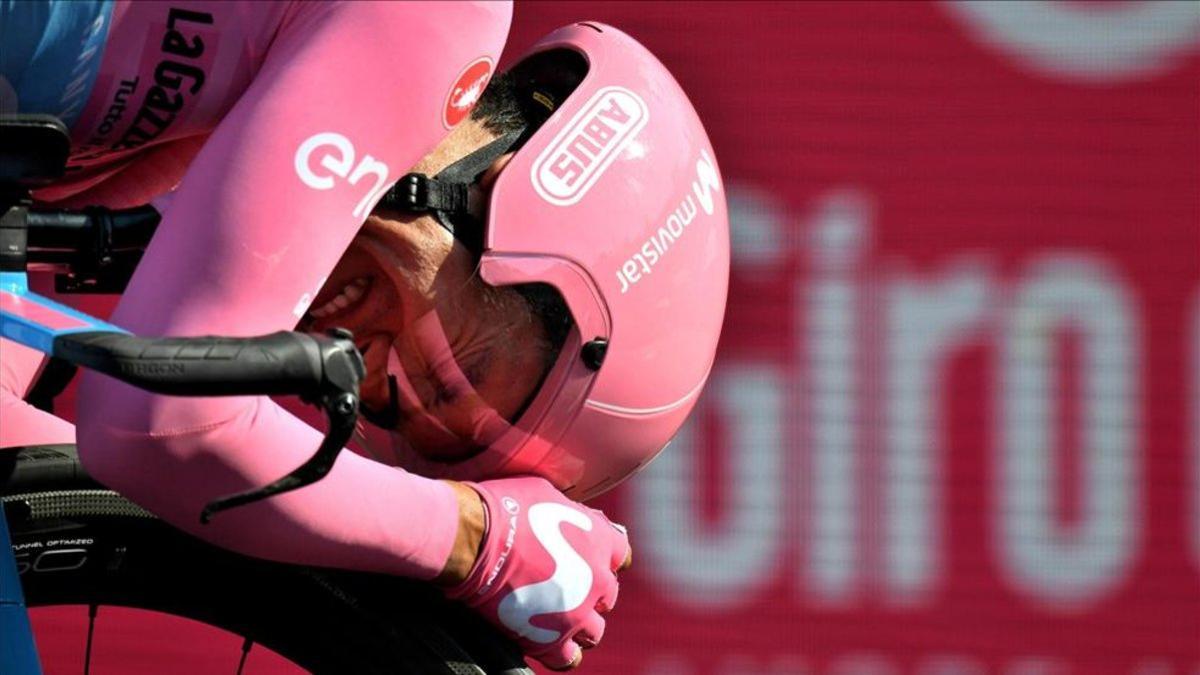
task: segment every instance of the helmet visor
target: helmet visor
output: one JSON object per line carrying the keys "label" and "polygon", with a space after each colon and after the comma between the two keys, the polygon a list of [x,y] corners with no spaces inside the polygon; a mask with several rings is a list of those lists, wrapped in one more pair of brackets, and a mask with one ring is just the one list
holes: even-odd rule
{"label": "helmet visor", "polygon": [[[402,456],[412,453],[433,461],[454,462],[473,457],[511,431],[540,390],[552,365],[557,359],[571,325],[570,316],[557,293],[544,284],[515,287],[488,287],[484,292],[488,299],[478,312],[491,316],[460,316],[464,303],[448,303],[417,318],[403,334],[387,345],[385,397],[364,390],[364,414],[371,422],[392,432],[396,453]],[[368,353],[378,347],[373,343],[367,347],[368,368],[379,367],[383,355]],[[382,373],[369,374],[366,389],[371,389],[371,377],[380,378]]]}

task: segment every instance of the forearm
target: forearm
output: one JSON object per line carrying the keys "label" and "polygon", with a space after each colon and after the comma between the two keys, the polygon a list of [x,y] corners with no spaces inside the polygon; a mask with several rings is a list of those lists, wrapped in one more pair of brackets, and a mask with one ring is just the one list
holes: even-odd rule
{"label": "forearm", "polygon": [[74,427],[68,422],[36,408],[6,391],[0,391],[0,449],[36,445],[66,443],[72,443],[75,439]]}
{"label": "forearm", "polygon": [[[453,3],[439,6],[438,18],[479,24],[477,40],[448,39],[435,50],[424,46],[414,55],[402,37],[433,19],[421,3],[322,3],[300,5],[297,18],[281,28],[254,79],[196,155],[111,321],[142,336],[257,335],[293,327],[354,235],[380,190],[418,160],[445,133],[440,112],[460,66],[483,52],[497,55],[507,29],[507,9],[487,4]],[[454,545],[460,522],[459,493],[449,484],[423,478],[343,452],[328,477],[309,487],[218,515],[211,526],[198,525],[199,510],[211,499],[263,485],[292,471],[319,446],[321,435],[265,398],[185,399],[149,395],[96,375],[85,376],[79,394],[81,455],[88,470],[172,523],[210,541],[251,554],[294,562],[403,574],[428,580],[469,563]],[[335,137],[362,174],[328,174],[328,184],[305,179],[296,164],[328,172],[334,148],[309,157],[300,151],[325,137]],[[394,123],[397,109],[428,111],[404,125]],[[390,86],[362,86],[382,80]]]}
{"label": "forearm", "polygon": [[70,443],[74,441],[74,428],[70,423],[33,407],[23,400],[39,373],[44,360],[43,355],[36,351],[0,337],[0,449],[4,448],[51,443]]}
{"label": "forearm", "polygon": [[[205,540],[246,554],[292,563],[336,567],[430,579],[442,573],[451,557],[460,518],[458,496],[450,484],[420,477],[343,451],[329,475],[313,485],[254,504],[218,514],[209,525],[200,525],[198,517],[203,506],[214,498],[264,485],[290,471],[310,456],[321,441],[321,434],[264,398],[190,399],[150,396],[98,375],[86,374],[81,385],[81,398],[93,402],[80,413],[80,454],[89,473],[176,526]],[[189,419],[206,421],[192,426]]]}
{"label": "forearm", "polygon": [[42,366],[45,359],[44,355],[33,349],[4,338],[0,338],[0,391],[13,395],[18,399],[23,398],[32,386]]}

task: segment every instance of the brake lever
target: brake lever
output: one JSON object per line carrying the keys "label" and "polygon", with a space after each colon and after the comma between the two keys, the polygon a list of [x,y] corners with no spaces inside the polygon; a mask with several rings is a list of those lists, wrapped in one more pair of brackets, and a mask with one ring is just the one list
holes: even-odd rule
{"label": "brake lever", "polygon": [[329,426],[325,437],[313,456],[291,472],[266,486],[216,499],[208,503],[201,512],[200,522],[207,525],[218,512],[249,504],[312,484],[325,477],[331,469],[338,455],[352,436],[357,421],[359,404],[359,386],[365,371],[361,357],[354,345],[350,332],[344,329],[333,329],[329,333],[335,340],[322,350],[322,381],[314,396],[300,396],[304,402],[317,404],[325,413]]}

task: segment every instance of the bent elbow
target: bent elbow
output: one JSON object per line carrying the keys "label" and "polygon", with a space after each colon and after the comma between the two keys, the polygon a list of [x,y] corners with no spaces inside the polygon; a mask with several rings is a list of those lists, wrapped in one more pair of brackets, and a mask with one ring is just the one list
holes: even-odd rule
{"label": "bent elbow", "polygon": [[129,490],[144,479],[144,459],[155,443],[154,430],[150,422],[148,395],[120,382],[94,373],[84,372],[81,378],[77,399],[76,432],[76,446],[81,463],[89,476],[110,488],[128,494]]}
{"label": "bent elbow", "polygon": [[111,399],[109,382],[86,372],[81,381],[77,399],[76,434],[76,446],[81,463],[90,477],[115,490],[122,491],[121,477],[131,475],[119,468],[124,453],[119,452],[121,443],[117,431],[117,426],[113,424],[113,414],[119,409],[119,405]]}

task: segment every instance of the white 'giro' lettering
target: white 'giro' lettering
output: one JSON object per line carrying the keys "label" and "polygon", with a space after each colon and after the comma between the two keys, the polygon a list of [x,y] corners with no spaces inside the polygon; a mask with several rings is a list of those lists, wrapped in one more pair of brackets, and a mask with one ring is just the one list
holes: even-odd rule
{"label": "white 'giro' lettering", "polygon": [[[671,447],[631,483],[633,518],[651,528],[643,541],[644,569],[668,603],[705,612],[750,610],[767,593],[798,606],[848,612],[881,607],[913,611],[934,609],[957,582],[955,501],[962,493],[953,448],[957,424],[971,425],[993,405],[986,434],[985,511],[984,559],[1021,603],[1050,617],[1068,617],[1121,601],[1156,543],[1149,479],[1155,460],[1147,448],[1147,377],[1153,376],[1143,341],[1150,333],[1145,300],[1115,262],[1089,250],[1043,250],[1032,254],[1032,264],[1001,275],[1001,256],[972,250],[929,261],[907,259],[877,245],[876,196],[857,186],[839,186],[819,196],[808,215],[771,239],[779,250],[745,259],[757,269],[789,277],[794,285],[788,295],[795,328],[779,356],[719,360],[702,399]],[[1172,409],[1190,415],[1192,446],[1185,457],[1181,437],[1176,444],[1178,498],[1173,507],[1180,516],[1188,503],[1194,519],[1172,521],[1172,541],[1181,565],[1188,554],[1193,576],[1200,567],[1200,286],[1195,286],[1186,312],[1165,342],[1181,405]],[[715,491],[722,495],[720,512],[711,523],[695,515],[695,504]],[[697,478],[714,452],[724,470],[714,487]],[[966,386],[990,394],[963,407],[950,399]],[[726,195],[732,208],[747,198],[736,185]],[[719,422],[727,439],[704,433],[711,419]],[[960,357],[979,358],[979,349],[995,353],[964,369]],[[1038,664],[1029,659],[1007,670],[1026,672]],[[806,449],[794,463],[787,449],[798,443]],[[644,672],[666,675],[670,665],[662,662]],[[1193,384],[1183,407],[1185,377]]]}
{"label": "white 'giro' lettering", "polygon": [[1148,79],[1177,64],[1193,50],[1200,27],[1200,15],[1194,4],[1185,2],[1144,2],[1106,3],[1102,11],[1072,3],[1059,3],[1045,0],[1022,2],[975,3],[971,2],[943,2],[938,4],[951,16],[965,24],[978,40],[1012,57],[1015,63],[1066,80],[1114,83]]}
{"label": "white 'giro' lettering", "polygon": [[[1141,464],[1144,460],[1137,406],[1128,402],[1143,400],[1138,389],[1140,367],[1134,304],[1116,274],[1090,257],[1059,255],[1041,260],[1014,292],[1001,343],[1001,386],[996,389],[998,414],[997,468],[993,473],[1000,507],[993,513],[1002,573],[1016,588],[1059,609],[1070,610],[1104,601],[1114,589],[1127,582],[1128,571],[1135,562],[1142,525]],[[1054,329],[1073,327],[1081,339],[1078,374],[1081,393],[1073,403],[1080,406],[1080,523],[1065,528],[1053,515],[1058,469],[1055,450],[1062,425],[1054,400],[1063,368],[1053,341]]]}
{"label": "white 'giro' lettering", "polygon": [[517,588],[502,600],[498,608],[498,615],[502,623],[520,636],[535,642],[549,644],[560,638],[561,632],[534,626],[530,622],[531,618],[538,615],[569,612],[579,607],[586,599],[592,587],[593,575],[591,569],[579,553],[572,548],[561,532],[561,526],[565,521],[586,531],[592,530],[592,520],[578,510],[559,504],[546,502],[533,505],[528,509],[528,518],[532,532],[554,561],[556,567],[551,577],[545,581]]}

